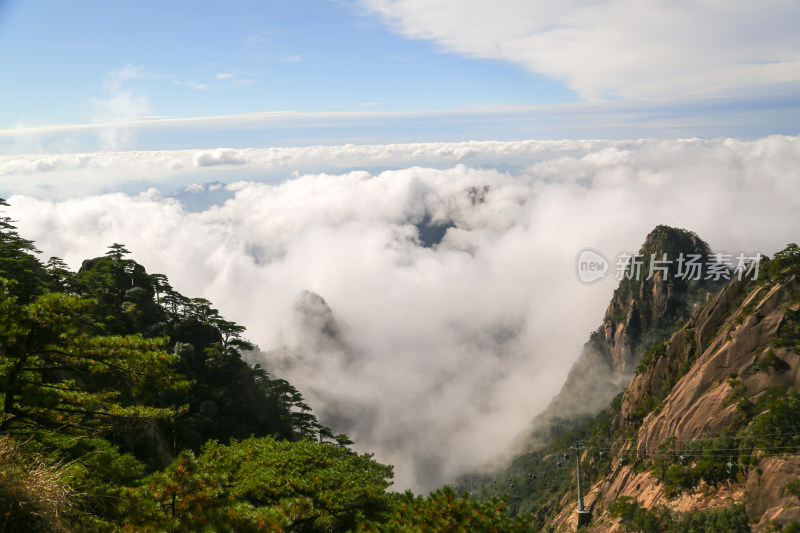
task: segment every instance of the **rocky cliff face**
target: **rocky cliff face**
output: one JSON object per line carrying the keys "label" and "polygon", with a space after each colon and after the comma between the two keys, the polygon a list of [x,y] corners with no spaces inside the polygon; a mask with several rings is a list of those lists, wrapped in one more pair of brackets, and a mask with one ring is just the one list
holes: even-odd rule
{"label": "rocky cliff face", "polygon": [[[640,276],[622,280],[605,314],[602,325],[603,339],[608,348],[606,361],[610,368],[618,374],[631,374],[647,348],[661,339],[683,321],[703,302],[722,287],[722,283],[703,279],[684,279],[679,270],[678,257],[698,256],[701,263],[708,263],[710,256],[710,250],[707,244],[692,232],[658,225],[647,237],[639,253],[643,258]],[[650,268],[651,255],[657,261],[665,257],[670,261],[666,273],[655,270],[651,273]],[[646,278],[652,274],[651,280]]]}
{"label": "rocky cliff face", "polygon": [[[641,264],[638,271],[631,265],[608,306],[600,328],[591,335],[579,358],[573,366],[561,391],[554,398],[548,408],[533,421],[532,437],[526,444],[535,446],[547,441],[548,427],[555,419],[593,415],[606,407],[613,397],[621,391],[630,380],[643,353],[652,345],[660,342],[688,318],[691,313],[721,288],[723,283],[703,279],[693,280],[679,276],[677,258],[696,256],[705,264],[710,256],[709,246],[693,232],[659,225],[646,238],[640,250]],[[666,272],[655,270],[650,277],[651,256],[658,261],[666,257],[670,262]]]}
{"label": "rocky cliff face", "polygon": [[[800,385],[800,252],[795,248],[793,257],[783,263],[774,262],[760,281],[733,280],[663,343],[648,351],[625,391],[608,435],[609,473],[590,486],[584,500],[595,512],[589,531],[615,531],[624,529],[619,518],[612,517],[609,507],[622,496],[648,510],[662,505],[673,511],[690,511],[742,503],[754,531],[779,530],[800,517],[800,499],[790,483],[800,476],[800,421],[796,407]],[[576,523],[574,494],[562,500],[563,510],[548,524],[558,531],[574,531]],[[583,459],[589,473],[600,465],[597,450],[603,446],[598,438],[584,453]],[[618,351],[619,361],[625,361],[628,352]],[[603,331],[616,333],[618,328],[611,325]]]}

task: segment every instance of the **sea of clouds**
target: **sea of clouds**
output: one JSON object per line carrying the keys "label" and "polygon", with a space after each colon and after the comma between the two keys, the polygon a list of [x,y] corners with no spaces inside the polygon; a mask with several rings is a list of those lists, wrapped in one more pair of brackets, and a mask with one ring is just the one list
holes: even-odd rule
{"label": "sea of clouds", "polygon": [[[226,317],[244,325],[266,366],[301,389],[321,421],[349,434],[359,451],[374,451],[378,460],[396,465],[396,488],[426,491],[504,457],[513,441],[559,389],[588,336],[599,324],[616,283],[612,278],[593,285],[580,284],[574,268],[578,251],[589,246],[612,258],[621,251],[636,251],[653,226],[666,224],[693,230],[717,251],[771,253],[800,238],[800,137],[777,136],[755,139],[449,143],[403,145],[0,156],[0,190],[12,206],[6,210],[27,238],[35,240],[44,257],[61,256],[74,268],[115,242],[124,243],[149,272],[163,272],[183,295],[210,298]],[[324,297],[337,323],[339,336],[334,343],[314,329],[308,306],[298,308],[298,296],[308,289]],[[425,225],[448,229],[439,243],[425,247],[418,230]],[[207,195],[191,209],[181,199],[190,194]],[[227,185],[204,185],[204,180],[220,180]]]}

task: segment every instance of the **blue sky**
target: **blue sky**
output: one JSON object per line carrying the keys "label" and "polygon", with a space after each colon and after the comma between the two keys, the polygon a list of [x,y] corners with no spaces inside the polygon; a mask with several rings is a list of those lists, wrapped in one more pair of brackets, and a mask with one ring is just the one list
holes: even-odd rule
{"label": "blue sky", "polygon": [[0,46],[17,53],[4,53],[0,65],[5,72],[14,72],[13,83],[4,84],[3,100],[19,104],[2,108],[2,125],[12,125],[23,115],[28,122],[81,122],[89,119],[86,99],[104,94],[103,80],[128,66],[137,70],[127,87],[147,94],[153,115],[184,117],[282,110],[305,111],[336,111],[375,108],[398,110],[436,109],[503,103],[527,104],[576,101],[578,97],[558,83],[500,61],[468,59],[455,54],[437,53],[435,44],[405,38],[393,33],[375,16],[346,3],[321,0],[289,0],[218,2],[51,2],[35,0],[31,2],[10,1],[4,10]]}
{"label": "blue sky", "polygon": [[[800,2],[771,1],[755,6],[735,1],[721,5],[698,0],[677,5],[656,2],[646,9],[622,0],[603,0],[589,4],[570,0],[553,7],[537,1],[374,0],[250,0],[201,2],[0,0],[0,153],[208,147],[545,138],[612,138],[796,134],[800,117],[800,41],[793,26],[800,18]],[[237,125],[221,128],[175,120],[225,116]],[[122,134],[70,127],[111,122],[128,124]],[[278,125],[264,113],[295,113]]]}

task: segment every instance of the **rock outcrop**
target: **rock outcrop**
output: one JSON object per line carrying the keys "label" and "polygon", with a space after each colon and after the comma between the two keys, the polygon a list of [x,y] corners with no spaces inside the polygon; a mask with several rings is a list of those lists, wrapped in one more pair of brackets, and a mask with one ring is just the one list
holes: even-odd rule
{"label": "rock outcrop", "polygon": [[[754,532],[778,530],[800,519],[800,498],[786,486],[800,478],[800,448],[790,444],[800,438],[800,420],[792,422],[798,431],[752,437],[754,444],[738,459],[724,459],[726,454],[737,455],[756,418],[770,412],[769,404],[761,401],[774,397],[784,397],[800,388],[800,280],[797,273],[799,260],[791,268],[761,280],[733,280],[665,341],[648,351],[622,397],[620,406],[612,425],[611,472],[592,486],[584,497],[596,515],[588,531],[621,531],[619,520],[609,516],[609,505],[625,496],[648,510],[660,505],[678,513],[735,504],[743,504]],[[723,480],[704,480],[684,490],[669,492],[665,478],[654,475],[655,461],[662,461],[665,475],[684,448],[730,442],[711,458],[721,468],[728,467],[728,476]],[[548,524],[558,531],[575,530],[574,497],[565,501],[561,512]],[[597,459],[588,449],[583,456],[588,465]],[[687,461],[699,464],[701,455],[690,456]],[[769,439],[782,439],[778,445],[769,445]]]}
{"label": "rock outcrop", "polygon": [[[723,283],[704,279],[683,279],[679,270],[678,257],[697,256],[700,263],[708,263],[711,252],[709,246],[693,232],[661,225],[655,228],[646,238],[640,250],[641,266],[637,269],[632,264],[616,290],[606,311],[600,328],[591,335],[580,356],[571,369],[564,385],[545,410],[533,420],[531,438],[526,439],[525,447],[540,445],[548,439],[550,426],[554,420],[592,415],[607,407],[610,401],[628,384],[643,354],[650,346],[664,340],[666,336],[686,321],[694,310],[722,288]],[[666,271],[654,270],[651,277],[650,266],[651,256],[657,261],[667,258],[670,262]]]}
{"label": "rock outcrop", "polygon": [[[776,338],[779,326],[786,320],[787,304],[800,293],[800,283],[795,275],[789,280],[771,287],[763,286],[753,289],[736,307],[731,303],[741,299],[744,282],[738,281],[732,283],[702,311],[698,314],[667,343],[665,356],[654,360],[646,372],[636,375],[626,390],[617,422],[621,424],[623,418],[630,418],[633,410],[644,401],[645,397],[655,395],[663,387],[668,375],[672,375],[691,359],[694,352],[699,354],[689,370],[677,383],[663,402],[660,410],[647,416],[638,435],[641,453],[653,453],[658,444],[673,436],[682,442],[707,435],[718,435],[729,426],[739,407],[728,400],[736,386],[743,388],[739,396],[755,402],[761,394],[771,387],[790,388],[800,386],[800,356],[786,347],[773,347],[770,342]],[[768,355],[782,362],[781,369],[767,368],[755,370],[759,361]],[[707,331],[715,329],[716,335],[706,341]],[[726,316],[726,320],[714,327],[720,316]]]}

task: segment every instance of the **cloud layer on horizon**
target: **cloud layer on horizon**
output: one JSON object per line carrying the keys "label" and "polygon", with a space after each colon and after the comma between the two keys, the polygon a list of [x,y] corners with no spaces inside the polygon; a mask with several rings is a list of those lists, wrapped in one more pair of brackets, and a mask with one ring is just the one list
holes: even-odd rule
{"label": "cloud layer on horizon", "polygon": [[[473,167],[500,168],[515,174],[536,163],[564,158],[579,158],[608,149],[620,151],[654,149],[664,142],[656,139],[618,140],[585,139],[581,140],[547,140],[436,142],[357,145],[253,148],[216,148],[210,149],[98,152],[81,153],[0,155],[0,195],[20,194],[49,199],[63,199],[107,192],[142,192],[152,187],[164,190],[209,181],[251,180],[276,182],[307,173],[338,173],[352,169],[386,169],[413,166],[430,166],[442,168],[459,162]],[[687,139],[669,142],[680,145],[684,143],[699,147],[741,143],[735,139]],[[785,141],[793,144],[797,137],[774,136],[775,142]]]}
{"label": "cloud layer on horizon", "polygon": [[[711,138],[723,136],[752,138],[775,134],[796,135],[800,111],[800,90],[788,90],[783,94],[667,98],[621,101],[585,102],[539,106],[497,105],[450,109],[405,111],[307,112],[278,111],[191,117],[159,117],[125,119],[122,114],[107,114],[109,120],[89,124],[20,125],[0,130],[0,159],[32,155],[91,153],[102,151],[186,151],[192,149],[212,150],[221,147],[244,149],[255,146],[292,147],[363,145],[449,144],[455,141],[522,141],[526,139],[548,140],[558,143],[564,139]],[[122,88],[117,89],[118,96],[94,101],[115,102],[124,107],[126,100],[134,101],[143,97],[138,91]]]}
{"label": "cloud layer on horizon", "polygon": [[[123,242],[150,272],[163,272],[183,294],[211,299],[225,316],[248,327],[248,337],[266,351],[283,346],[288,350],[271,364],[303,392],[322,421],[342,421],[360,450],[376,452],[376,459],[396,465],[398,488],[429,489],[463,472],[496,460],[559,388],[588,334],[598,326],[615,284],[610,279],[592,286],[580,285],[573,270],[577,252],[588,245],[612,257],[620,251],[635,251],[655,224],[667,224],[694,230],[716,250],[771,253],[796,240],[800,219],[800,138],[776,136],[748,142],[734,139],[543,144],[477,144],[397,146],[388,151],[384,161],[400,162],[426,155],[431,164],[376,172],[360,170],[302,174],[280,183],[236,182],[226,186],[234,198],[200,212],[188,212],[180,203],[152,189],[140,194],[96,194],[66,199],[13,195],[8,213],[47,256],[60,256],[76,269],[83,259],[100,255],[113,242]],[[305,153],[257,151],[169,153],[161,160],[152,153],[98,163],[104,170],[149,162],[165,173],[197,172],[202,163],[223,161],[231,176],[248,164],[297,166],[316,149]],[[325,297],[337,320],[347,349],[318,343],[301,325],[295,312],[296,298],[306,289]],[[318,149],[321,160],[330,156],[347,168],[362,160],[380,160],[380,147],[354,146]],[[516,175],[457,163],[471,153],[529,162]],[[438,247],[422,247],[417,227],[427,222],[451,224]],[[47,171],[57,180],[61,169]],[[170,167],[177,159],[187,166]]]}
{"label": "cloud layer on horizon", "polygon": [[586,99],[623,98],[627,99],[706,94],[749,94],[790,89],[796,93],[800,80],[800,38],[795,23],[800,17],[800,3],[777,0],[759,3],[706,1],[641,3],[618,0],[602,0],[589,3],[572,0],[557,3],[523,0],[501,0],[489,3],[478,0],[357,0],[368,11],[379,14],[395,31],[407,37],[433,41],[445,51],[479,58],[505,60],[537,73],[562,81]]}
{"label": "cloud layer on horizon", "polygon": [[229,179],[232,172],[241,179],[243,172],[248,179],[279,178],[285,179],[302,172],[340,172],[344,169],[386,167],[400,168],[415,165],[451,165],[458,162],[480,165],[495,162],[517,165],[521,168],[535,161],[562,156],[578,156],[608,147],[623,149],[643,144],[648,141],[571,140],[549,141],[529,141],[490,141],[444,142],[367,145],[251,148],[228,148],[177,150],[108,152],[68,154],[28,154],[0,156],[0,194],[6,191],[53,199],[114,191],[126,183],[146,180],[145,188],[158,187],[160,183],[190,184],[192,180]]}

